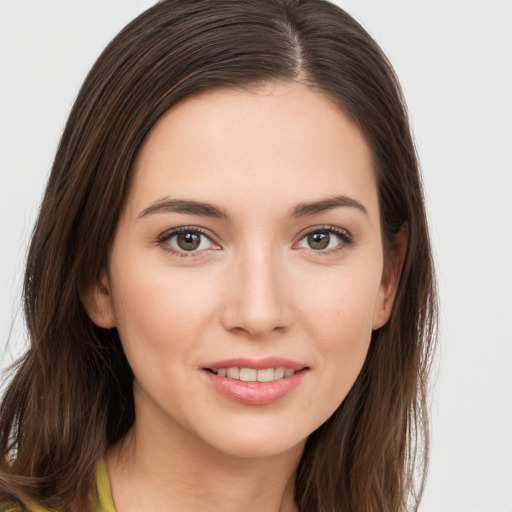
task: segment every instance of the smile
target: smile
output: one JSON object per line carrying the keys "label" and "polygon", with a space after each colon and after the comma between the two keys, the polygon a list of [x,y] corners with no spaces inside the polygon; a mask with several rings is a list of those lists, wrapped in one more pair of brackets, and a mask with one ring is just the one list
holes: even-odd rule
{"label": "smile", "polygon": [[215,370],[210,370],[211,372],[220,377],[226,377],[230,379],[238,380],[246,382],[270,382],[289,377],[295,374],[295,369],[281,367],[261,369],[247,368],[229,367],[227,368],[219,368]]}
{"label": "smile", "polygon": [[233,401],[248,405],[268,405],[283,399],[301,384],[301,383],[311,368],[303,363],[279,357],[269,357],[261,359],[243,358],[243,357],[214,362],[202,368],[202,374],[211,387],[221,395]]}

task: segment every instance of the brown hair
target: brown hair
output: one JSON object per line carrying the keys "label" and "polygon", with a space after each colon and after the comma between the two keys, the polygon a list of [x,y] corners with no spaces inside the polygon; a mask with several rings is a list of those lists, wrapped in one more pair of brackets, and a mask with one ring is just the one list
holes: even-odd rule
{"label": "brown hair", "polygon": [[324,0],[163,0],[134,20],[109,44],[90,71],[73,106],[58,149],[30,247],[24,284],[24,305],[31,346],[15,367],[0,408],[0,501],[26,505],[30,501],[62,511],[86,510],[94,470],[106,449],[128,432],[134,421],[132,375],[116,331],[97,328],[87,316],[78,291],[95,280],[106,265],[134,158],[145,136],[162,114],[186,96],[214,87],[243,87],[275,80],[295,80],[330,95],[362,131],[373,152],[385,247],[389,248],[402,225],[408,228],[408,249],[391,318],[383,328],[374,332],[364,367],[344,402],[327,422],[310,435],[296,475],[295,499],[302,512],[396,512],[417,507],[423,486],[428,450],[426,387],[435,331],[436,308],[433,268],[418,165],[401,91],[393,70],[378,46],[360,25],[341,9]]}

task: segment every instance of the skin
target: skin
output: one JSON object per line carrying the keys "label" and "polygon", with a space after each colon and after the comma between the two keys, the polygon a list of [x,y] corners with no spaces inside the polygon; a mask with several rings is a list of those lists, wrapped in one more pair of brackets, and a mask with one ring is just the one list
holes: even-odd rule
{"label": "skin", "polygon": [[[373,331],[388,320],[396,288],[396,269],[403,257],[404,239],[392,256],[394,265],[384,265],[377,192],[370,151],[363,136],[334,103],[320,93],[296,83],[273,83],[250,90],[215,90],[186,99],[161,118],[148,135],[137,156],[132,181],[111,251],[109,267],[89,291],[88,312],[97,326],[117,328],[134,374],[136,420],[134,429],[106,455],[112,491],[118,512],[149,510],[174,511],[294,511],[293,479],[307,436],[333,414],[351,388],[363,364]],[[209,383],[202,369],[214,361],[237,357],[261,358],[270,356],[284,357],[308,366],[298,387],[274,403],[262,405],[240,404],[218,393]],[[214,204],[228,218],[150,209],[168,198]],[[198,251],[181,251],[176,237],[164,239],[166,233],[181,226],[206,232]],[[349,199],[349,204],[293,216],[298,206],[341,196]],[[311,248],[307,233],[338,229],[343,236],[330,232],[328,249]]]}

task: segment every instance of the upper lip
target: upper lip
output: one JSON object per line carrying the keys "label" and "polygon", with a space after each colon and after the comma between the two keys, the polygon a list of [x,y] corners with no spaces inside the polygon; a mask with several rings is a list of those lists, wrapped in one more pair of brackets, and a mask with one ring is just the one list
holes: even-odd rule
{"label": "upper lip", "polygon": [[259,369],[277,368],[281,367],[298,371],[308,367],[305,364],[285,358],[271,356],[257,359],[244,357],[228,359],[214,362],[203,367],[206,369],[215,370],[221,368],[228,368],[233,367]]}

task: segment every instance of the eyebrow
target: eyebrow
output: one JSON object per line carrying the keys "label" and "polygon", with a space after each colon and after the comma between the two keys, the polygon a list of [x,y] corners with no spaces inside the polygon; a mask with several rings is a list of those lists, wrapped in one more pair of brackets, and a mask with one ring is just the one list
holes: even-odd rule
{"label": "eyebrow", "polygon": [[[225,209],[216,206],[209,203],[190,200],[174,199],[166,197],[154,202],[137,216],[141,218],[158,213],[178,213],[209,217],[228,221],[229,217]],[[368,215],[366,208],[360,203],[354,199],[346,196],[335,196],[335,197],[309,202],[301,202],[294,207],[291,214],[291,218],[296,218],[313,215],[337,208],[342,207],[350,207],[355,208]]]}
{"label": "eyebrow", "polygon": [[142,218],[155,213],[179,213],[216,218],[226,220],[228,219],[228,215],[225,209],[217,207],[208,203],[189,200],[172,199],[172,198],[167,197],[158,200],[142,211],[137,217]]}
{"label": "eyebrow", "polygon": [[350,207],[358,209],[366,215],[368,215],[366,208],[359,202],[352,198],[343,195],[317,201],[300,203],[294,208],[291,216],[296,218],[320,213],[340,207]]}

